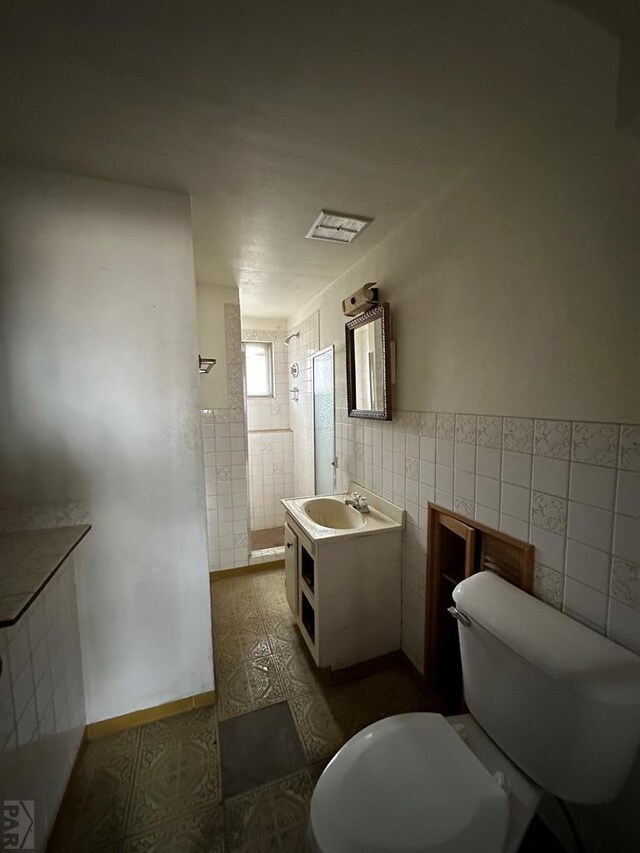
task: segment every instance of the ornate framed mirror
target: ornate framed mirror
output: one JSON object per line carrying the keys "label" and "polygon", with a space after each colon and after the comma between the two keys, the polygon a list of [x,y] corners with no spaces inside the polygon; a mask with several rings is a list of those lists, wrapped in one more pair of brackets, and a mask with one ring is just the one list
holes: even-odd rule
{"label": "ornate framed mirror", "polygon": [[389,303],[383,303],[347,322],[345,326],[346,341],[347,397],[348,413],[349,417],[385,420],[392,420],[391,391],[390,318]]}

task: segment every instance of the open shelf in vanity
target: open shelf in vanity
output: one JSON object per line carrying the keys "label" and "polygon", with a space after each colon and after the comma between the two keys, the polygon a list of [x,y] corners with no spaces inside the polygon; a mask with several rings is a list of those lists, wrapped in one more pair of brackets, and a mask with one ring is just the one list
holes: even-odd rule
{"label": "open shelf in vanity", "polygon": [[315,647],[315,610],[307,595],[306,591],[302,588],[301,592],[300,603],[300,621],[308,638]]}
{"label": "open shelf in vanity", "polygon": [[306,548],[303,543],[300,548],[300,576],[310,593],[313,595],[315,586],[315,561],[313,557]]}
{"label": "open shelf in vanity", "polygon": [[316,638],[316,623],[315,600],[315,560],[304,543],[300,541],[299,556],[299,568],[300,602],[299,618],[306,635],[307,642],[315,648]]}

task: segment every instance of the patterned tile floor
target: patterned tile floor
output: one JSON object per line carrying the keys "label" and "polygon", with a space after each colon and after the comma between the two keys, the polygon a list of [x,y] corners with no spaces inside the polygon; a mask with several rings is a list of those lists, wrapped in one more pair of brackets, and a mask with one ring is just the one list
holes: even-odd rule
{"label": "patterned tile floor", "polygon": [[[384,716],[414,710],[429,710],[429,703],[406,669],[397,666],[345,685],[328,687],[320,683],[286,603],[282,569],[213,582],[212,601],[217,704],[94,741],[82,749],[47,849],[55,853],[115,853],[162,852],[257,853],[261,851],[303,851],[309,804],[313,788],[326,762],[346,740],[363,727]],[[263,754],[262,742],[272,749],[289,749],[294,757],[283,761]],[[291,729],[288,746],[269,729],[269,724]],[[248,773],[251,751],[241,747],[244,740],[252,740],[257,765]],[[249,727],[250,737],[242,738],[243,727]],[[281,767],[296,767],[282,776]],[[224,762],[221,786],[220,751]],[[244,791],[258,779],[263,783]]]}

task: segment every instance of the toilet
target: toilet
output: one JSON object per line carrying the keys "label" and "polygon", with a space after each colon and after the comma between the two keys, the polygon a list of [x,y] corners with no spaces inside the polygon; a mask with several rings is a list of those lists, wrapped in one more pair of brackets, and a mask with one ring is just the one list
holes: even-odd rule
{"label": "toilet", "polygon": [[516,853],[544,790],[570,803],[597,804],[615,799],[631,769],[640,740],[640,658],[486,570],[461,581],[453,591],[460,643],[465,701],[470,713],[452,718],[433,713],[412,713],[386,718],[364,729],[348,741],[326,767],[313,793],[308,829],[309,847],[317,853]]}

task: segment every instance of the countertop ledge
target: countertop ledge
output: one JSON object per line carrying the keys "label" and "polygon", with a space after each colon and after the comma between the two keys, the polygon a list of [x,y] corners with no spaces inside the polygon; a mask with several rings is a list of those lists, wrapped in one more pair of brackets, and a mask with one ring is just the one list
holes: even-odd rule
{"label": "countertop ledge", "polygon": [[78,544],[91,529],[91,524],[11,532],[0,534],[0,628],[8,627],[15,624],[23,615]]}

